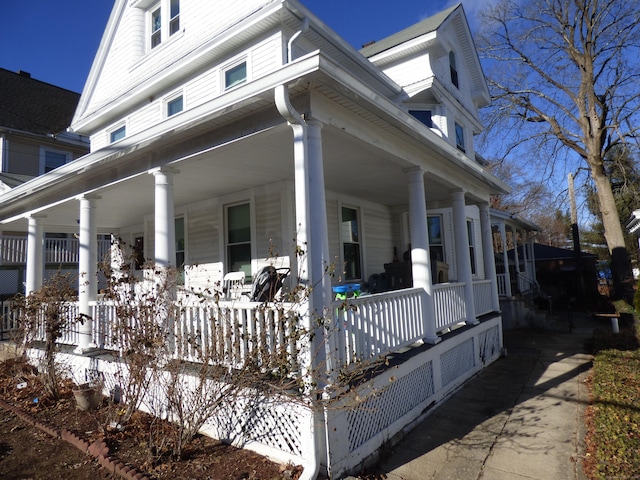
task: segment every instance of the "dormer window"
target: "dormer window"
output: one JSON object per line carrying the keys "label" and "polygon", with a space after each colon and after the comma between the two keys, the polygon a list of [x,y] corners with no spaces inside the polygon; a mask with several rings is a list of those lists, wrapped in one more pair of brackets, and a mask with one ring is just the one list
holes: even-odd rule
{"label": "dormer window", "polygon": [[450,73],[451,83],[457,88],[459,87],[457,67],[456,64],[456,58],[455,53],[454,51],[450,51],[449,55],[449,59]]}
{"label": "dormer window", "polygon": [[[179,0],[163,0],[149,10],[149,15],[150,48],[153,49],[180,30],[180,5]],[[168,17],[165,12],[169,13]]]}
{"label": "dormer window", "polygon": [[247,65],[245,60],[240,63],[235,64],[224,70],[224,86],[225,90],[230,89],[245,82],[247,78]]}

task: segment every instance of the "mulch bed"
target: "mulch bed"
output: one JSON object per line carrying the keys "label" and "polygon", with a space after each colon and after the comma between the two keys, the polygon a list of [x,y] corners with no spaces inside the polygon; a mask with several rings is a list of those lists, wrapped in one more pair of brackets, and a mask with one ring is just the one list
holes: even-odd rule
{"label": "mulch bed", "polygon": [[[68,442],[97,461],[105,472],[126,478],[238,480],[242,479],[271,480],[293,480],[299,477],[302,469],[295,466],[278,464],[252,451],[237,448],[205,436],[199,436],[185,449],[183,457],[177,461],[157,450],[153,456],[149,447],[149,434],[152,417],[141,412],[135,414],[123,431],[108,429],[107,407],[92,411],[82,411],[77,408],[70,382],[64,382],[61,398],[57,400],[47,397],[34,369],[26,363],[17,361],[0,362],[0,407],[8,413],[20,417],[27,427],[45,432],[61,443]],[[172,428],[170,424],[163,424],[158,428]],[[21,447],[13,445],[12,449],[18,453]],[[62,453],[59,462],[67,462]],[[36,474],[33,478],[48,478]],[[159,425],[155,418],[154,429]]]}

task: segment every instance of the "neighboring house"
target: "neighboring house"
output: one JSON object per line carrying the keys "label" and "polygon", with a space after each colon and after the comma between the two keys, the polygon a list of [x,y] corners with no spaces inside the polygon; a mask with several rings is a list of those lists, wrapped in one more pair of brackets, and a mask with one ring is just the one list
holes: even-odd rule
{"label": "neighboring house", "polygon": [[[67,131],[80,98],[79,94],[32,78],[29,73],[22,71],[16,73],[0,68],[0,194],[5,193],[35,177],[47,173],[89,152],[89,141],[87,137]],[[0,297],[23,291],[24,273],[26,257],[24,228],[16,228],[0,225]],[[65,226],[61,231],[51,230],[47,238],[49,246],[46,262],[52,268],[57,268],[63,263],[77,263],[77,259],[63,258],[62,251],[67,252],[74,246]]]}
{"label": "neighboring house", "polygon": [[[428,409],[501,354],[502,333],[489,204],[490,196],[509,189],[475,160],[474,135],[482,131],[478,110],[489,103],[489,94],[462,6],[453,7],[357,52],[297,0],[245,0],[241,2],[189,0],[116,0],[71,126],[73,132],[91,137],[89,154],[0,195],[0,222],[5,230],[28,232],[27,293],[43,285],[42,261],[44,233],[62,228],[79,233],[79,311],[89,318],[71,341],[78,347],[72,360],[79,366],[93,347],[110,348],[103,328],[94,328],[108,317],[98,298],[98,235],[110,234],[125,242],[137,259],[130,271],[144,273],[143,260],[184,270],[181,291],[216,289],[226,273],[243,271],[247,287],[265,264],[291,268],[293,282],[312,286],[306,322],[326,310],[346,331],[329,354],[332,364],[347,367],[363,359],[402,352],[393,368],[371,379],[381,392],[356,408],[326,410],[320,422],[309,412],[287,414],[266,408],[256,421],[263,427],[251,441],[257,450],[263,445],[305,465],[306,476],[320,465],[336,477],[357,467],[395,434],[422,418]],[[331,289],[341,283],[359,284],[363,291],[383,273],[399,281],[349,301],[356,309],[343,312]],[[255,303],[238,301],[230,306],[251,320]],[[108,372],[105,358],[92,357],[92,368]],[[338,273],[333,279],[324,273],[333,264]]]}

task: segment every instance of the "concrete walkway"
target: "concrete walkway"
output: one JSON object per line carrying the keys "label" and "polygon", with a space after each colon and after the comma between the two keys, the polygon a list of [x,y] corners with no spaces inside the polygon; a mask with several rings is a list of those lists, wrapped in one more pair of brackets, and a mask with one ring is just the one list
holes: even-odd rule
{"label": "concrete walkway", "polygon": [[472,479],[501,480],[537,479],[542,480],[581,480],[585,478],[582,468],[584,429],[583,414],[588,401],[588,392],[584,382],[590,368],[592,359],[585,346],[595,327],[607,328],[605,324],[598,324],[584,315],[575,315],[573,332],[569,334],[568,323],[558,324],[554,331],[514,330],[503,333],[507,356],[498,360],[468,383],[413,430],[382,459],[377,470],[391,480],[468,480]]}

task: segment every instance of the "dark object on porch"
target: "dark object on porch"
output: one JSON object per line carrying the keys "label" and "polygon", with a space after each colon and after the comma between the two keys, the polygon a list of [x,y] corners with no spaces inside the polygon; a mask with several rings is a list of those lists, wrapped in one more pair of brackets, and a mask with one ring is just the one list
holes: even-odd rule
{"label": "dark object on porch", "polygon": [[250,300],[258,302],[269,302],[274,300],[275,296],[281,288],[285,278],[289,275],[290,269],[288,268],[276,268],[272,266],[267,266],[260,271],[256,277],[253,283],[250,295]]}
{"label": "dark object on porch", "polygon": [[412,265],[410,261],[406,261],[404,262],[397,262],[384,264],[388,284],[387,286],[388,290],[394,290],[410,288],[412,287]]}
{"label": "dark object on porch", "polygon": [[368,282],[368,291],[372,294],[384,292],[389,290],[388,284],[387,277],[386,273],[375,273],[370,276]]}

